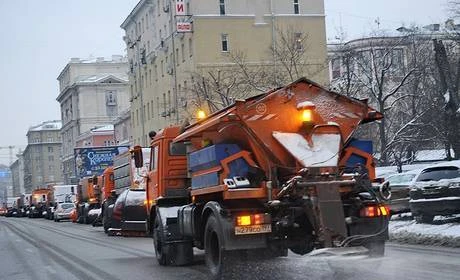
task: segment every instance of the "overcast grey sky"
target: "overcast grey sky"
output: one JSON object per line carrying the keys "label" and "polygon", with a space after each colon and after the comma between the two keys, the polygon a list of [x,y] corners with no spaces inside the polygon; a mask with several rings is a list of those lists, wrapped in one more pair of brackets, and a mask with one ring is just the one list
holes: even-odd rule
{"label": "overcast grey sky", "polygon": [[[59,103],[55,100],[59,92],[56,78],[72,56],[82,58],[103,56],[108,57],[114,54],[125,54],[125,46],[122,40],[123,32],[119,26],[139,0],[74,0],[70,1],[56,0],[0,0],[0,59],[1,63],[0,72],[1,85],[0,100],[0,118],[2,122],[0,138],[0,147],[12,145],[22,148],[27,144],[26,133],[30,126],[37,125],[44,121],[60,119]],[[332,40],[340,34],[339,30],[344,30],[347,35],[345,39],[349,40],[367,34],[376,29],[393,30],[404,24],[416,23],[420,25],[442,22],[447,18],[445,6],[446,0],[325,0],[327,31],[327,39]],[[8,149],[0,149],[0,163],[8,164]],[[378,19],[380,25],[374,23]]]}

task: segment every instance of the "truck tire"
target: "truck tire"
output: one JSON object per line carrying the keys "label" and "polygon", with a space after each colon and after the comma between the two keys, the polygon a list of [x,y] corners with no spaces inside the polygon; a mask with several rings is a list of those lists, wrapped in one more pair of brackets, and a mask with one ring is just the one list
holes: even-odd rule
{"label": "truck tire", "polygon": [[161,220],[161,218],[157,212],[155,219],[153,233],[153,240],[155,252],[156,257],[159,264],[165,266],[170,264],[170,256],[166,253],[169,251],[166,244],[164,242],[164,233],[163,226]]}
{"label": "truck tire", "polygon": [[204,239],[205,261],[207,266],[210,271],[211,275],[211,279],[231,279],[231,270],[238,260],[238,252],[229,251],[225,251],[223,245],[223,232],[219,223],[218,222],[216,217],[212,214],[208,218],[205,228]]}

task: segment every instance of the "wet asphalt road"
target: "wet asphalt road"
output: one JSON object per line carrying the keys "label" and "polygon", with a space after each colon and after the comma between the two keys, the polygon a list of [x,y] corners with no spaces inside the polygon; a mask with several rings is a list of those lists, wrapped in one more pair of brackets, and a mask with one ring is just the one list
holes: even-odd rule
{"label": "wet asphalt road", "polygon": [[[208,279],[207,269],[204,263],[202,251],[197,250],[194,265],[182,267],[160,267],[154,258],[152,239],[143,237],[110,237],[105,235],[102,228],[65,222],[57,223],[43,219],[13,218],[0,217],[0,279],[32,279],[36,280],[73,279],[181,279]],[[387,244],[385,257],[372,259],[362,256],[345,257],[329,256],[318,257],[290,255],[286,257],[262,261],[253,261],[237,265],[229,279],[367,279],[460,279],[460,249],[419,246],[405,246],[397,244]]]}

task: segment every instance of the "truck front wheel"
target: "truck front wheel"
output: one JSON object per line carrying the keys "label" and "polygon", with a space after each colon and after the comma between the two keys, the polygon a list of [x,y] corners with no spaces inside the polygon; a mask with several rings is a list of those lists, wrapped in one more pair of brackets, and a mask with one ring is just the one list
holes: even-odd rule
{"label": "truck front wheel", "polygon": [[164,232],[160,216],[157,214],[155,219],[153,233],[153,241],[154,245],[155,253],[157,260],[160,265],[168,265],[169,263],[169,257],[167,253],[165,252],[167,251],[165,247],[166,245],[164,242]]}

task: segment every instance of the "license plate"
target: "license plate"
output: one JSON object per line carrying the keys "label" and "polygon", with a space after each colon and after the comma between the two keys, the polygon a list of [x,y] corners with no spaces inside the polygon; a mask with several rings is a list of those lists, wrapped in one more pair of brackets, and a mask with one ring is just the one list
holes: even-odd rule
{"label": "license plate", "polygon": [[260,225],[242,226],[236,226],[235,229],[235,235],[257,234],[262,233],[267,233],[271,232],[271,224],[264,224]]}

